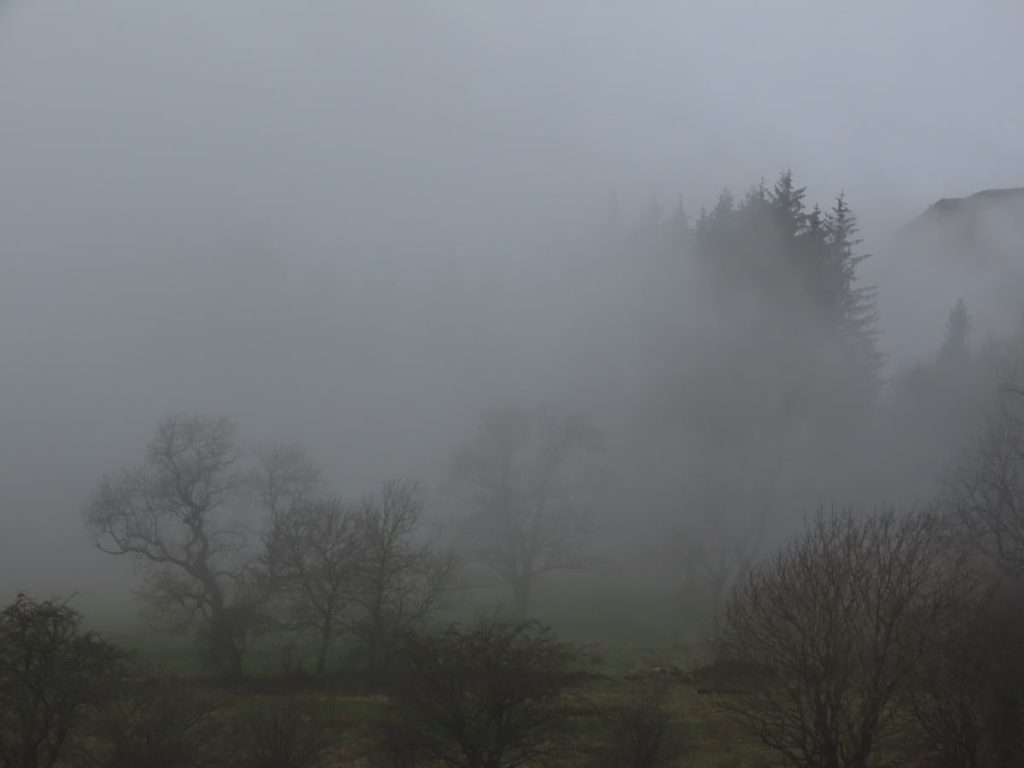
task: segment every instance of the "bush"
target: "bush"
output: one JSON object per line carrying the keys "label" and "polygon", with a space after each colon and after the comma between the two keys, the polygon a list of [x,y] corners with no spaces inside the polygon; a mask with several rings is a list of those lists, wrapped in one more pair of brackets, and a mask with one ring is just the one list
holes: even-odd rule
{"label": "bush", "polygon": [[35,768],[55,765],[61,758],[87,710],[101,701],[109,678],[116,670],[121,654],[94,632],[82,632],[80,615],[63,600],[35,601],[20,593],[15,601],[0,613],[0,765],[4,768]]}
{"label": "bush", "polygon": [[321,763],[336,740],[335,726],[326,719],[313,703],[289,697],[250,708],[243,716],[240,724],[239,743],[245,746],[241,749],[244,768],[313,768]]}
{"label": "bush", "polygon": [[890,512],[863,518],[844,512],[816,517],[801,538],[754,573],[738,588],[728,608],[714,647],[715,668],[757,671],[731,682],[732,691],[716,699],[751,739],[781,754],[788,764],[806,767],[862,768],[869,763],[881,737],[896,725],[896,701],[924,660],[934,627],[953,620],[972,587],[972,576],[948,540],[945,521],[930,512],[899,517]]}
{"label": "bush", "polygon": [[951,621],[936,625],[932,630],[926,655],[905,695],[905,704],[912,717],[913,731],[908,746],[911,751],[930,755],[935,768],[1009,768],[1024,764],[1024,659],[1020,653],[1024,643],[1024,625],[1020,611],[1024,594],[1018,585],[1014,590],[1003,587],[961,605]]}
{"label": "bush", "polygon": [[217,725],[213,718],[214,704],[207,698],[191,694],[188,690],[166,683],[136,683],[126,688],[101,708],[94,721],[92,732],[102,743],[91,751],[90,763],[101,768],[191,768],[202,765],[216,738]]}
{"label": "bush", "polygon": [[535,622],[486,619],[467,629],[452,627],[438,634],[413,638],[408,644],[404,679],[394,694],[392,711],[378,729],[377,764],[399,766],[442,765],[454,768],[501,768],[555,759],[566,750],[556,737],[566,715],[561,693],[580,670],[580,650],[557,640],[551,631]]}
{"label": "bush", "polygon": [[673,765],[683,751],[683,741],[677,729],[673,726],[667,704],[670,688],[665,681],[654,681],[637,686],[620,702],[606,709],[603,718],[607,726],[607,736],[594,765],[604,768],[666,768]]}
{"label": "bush", "polygon": [[372,768],[422,768],[431,764],[431,741],[414,722],[395,711],[392,711],[374,723],[370,730],[370,739],[374,747],[367,756]]}

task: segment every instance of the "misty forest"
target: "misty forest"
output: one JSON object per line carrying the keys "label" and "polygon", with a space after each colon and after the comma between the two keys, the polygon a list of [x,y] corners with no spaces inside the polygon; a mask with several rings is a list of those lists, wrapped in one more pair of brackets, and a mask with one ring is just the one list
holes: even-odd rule
{"label": "misty forest", "polygon": [[1019,134],[1024,106],[1009,97],[1024,60],[1016,39],[1024,11],[1009,3],[834,6],[818,3],[337,2],[9,2],[0,4],[0,489],[0,768],[559,768],[883,768],[1012,768],[1024,765],[1024,161]]}

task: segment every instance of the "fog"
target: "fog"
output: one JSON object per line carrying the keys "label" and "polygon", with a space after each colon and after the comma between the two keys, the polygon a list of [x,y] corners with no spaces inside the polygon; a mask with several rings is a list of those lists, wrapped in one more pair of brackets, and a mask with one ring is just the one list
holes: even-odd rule
{"label": "fog", "polygon": [[[810,462],[804,429],[830,430],[831,416],[795,430],[763,425],[739,442],[706,438],[713,427],[665,417],[673,393],[694,391],[741,424],[743,391],[761,384],[754,336],[759,298],[710,296],[692,264],[650,244],[642,228],[656,204],[666,222],[680,200],[693,221],[727,187],[737,194],[789,167],[812,205],[844,191],[860,222],[863,284],[878,284],[879,340],[885,381],[935,353],[955,299],[966,298],[979,335],[1010,332],[1019,316],[1020,234],[1013,211],[989,215],[978,237],[1007,255],[1001,268],[943,256],[904,228],[937,200],[1024,184],[1024,102],[1012,97],[1024,60],[1018,39],[1024,13],[1015,3],[649,2],[184,2],[16,0],[0,5],[0,371],[0,594],[78,592],[89,602],[127,595],[134,582],[124,563],[94,551],[81,514],[101,475],[139,460],[159,418],[181,411],[235,418],[249,448],[275,440],[298,440],[324,467],[330,492],[359,496],[389,477],[416,477],[427,487],[436,517],[455,525],[444,488],[453,451],[471,438],[483,408],[550,403],[584,412],[606,434],[606,462],[620,483],[604,504],[608,530],[637,526],[649,533],[722,487],[720,506],[739,510],[750,495],[770,492],[788,525],[817,504],[922,502],[944,459],[928,456],[906,473],[879,467],[877,451],[845,436]],[[688,353],[717,345],[750,353],[702,369]]]}

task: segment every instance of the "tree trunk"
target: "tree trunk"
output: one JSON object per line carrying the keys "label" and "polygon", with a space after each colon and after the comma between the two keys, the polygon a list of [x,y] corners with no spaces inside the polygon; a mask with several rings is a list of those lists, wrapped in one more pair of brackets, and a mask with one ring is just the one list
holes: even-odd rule
{"label": "tree trunk", "polygon": [[209,628],[209,644],[210,660],[213,667],[218,676],[227,681],[237,681],[243,678],[242,651],[239,639],[226,617],[221,616],[213,619]]}
{"label": "tree trunk", "polygon": [[514,609],[517,616],[521,618],[528,617],[530,600],[532,589],[532,580],[529,576],[524,576],[513,582]]}
{"label": "tree trunk", "polygon": [[319,646],[316,664],[315,676],[320,680],[324,682],[326,675],[326,663],[330,645],[333,639],[333,630],[330,622],[326,622],[321,628]]}

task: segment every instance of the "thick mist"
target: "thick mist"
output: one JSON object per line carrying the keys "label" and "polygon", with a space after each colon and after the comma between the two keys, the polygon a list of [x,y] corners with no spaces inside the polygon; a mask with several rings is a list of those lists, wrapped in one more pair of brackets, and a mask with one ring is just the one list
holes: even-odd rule
{"label": "thick mist", "polygon": [[[676,215],[690,229],[726,186],[738,196],[788,167],[826,211],[841,190],[860,219],[860,285],[877,284],[884,403],[907,366],[936,354],[949,309],[964,297],[976,321],[975,336],[1012,331],[1019,265],[1004,270],[959,259],[947,236],[906,231],[935,200],[1024,183],[1024,153],[1016,137],[1024,106],[1007,96],[1024,61],[1015,37],[1024,13],[1010,3],[825,6],[813,3],[508,3],[22,2],[0,5],[0,371],[0,592],[79,593],[92,604],[122,599],[134,584],[125,564],[91,548],[80,514],[102,474],[138,461],[158,421],[169,413],[195,412],[237,420],[246,447],[296,440],[323,466],[329,492],[358,497],[391,477],[419,479],[436,518],[454,527],[457,516],[447,489],[453,452],[472,438],[483,408],[550,404],[584,413],[605,436],[604,464],[617,483],[602,501],[604,549],[622,561],[652,550],[652,540],[712,515],[742,530],[746,508],[770,501],[774,516],[766,540],[781,542],[816,505],[926,501],[948,454],[916,450],[933,432],[895,439],[876,424],[852,426],[842,412],[761,424],[755,393],[776,386],[758,366],[762,337],[785,328],[763,320],[760,292],[713,294],[692,237],[666,239]],[[1012,213],[996,211],[976,224],[997,253],[1020,252]],[[909,473],[894,472],[890,456],[926,453]]]}

